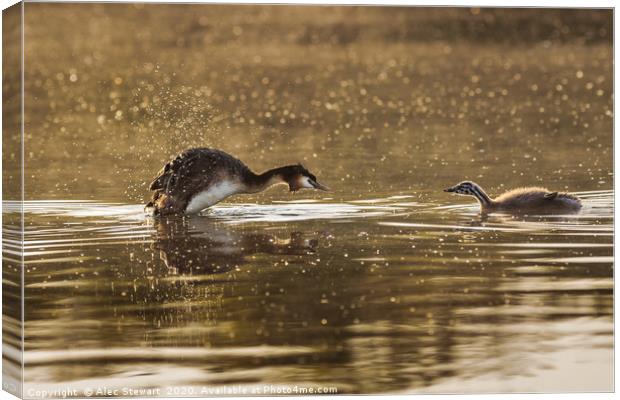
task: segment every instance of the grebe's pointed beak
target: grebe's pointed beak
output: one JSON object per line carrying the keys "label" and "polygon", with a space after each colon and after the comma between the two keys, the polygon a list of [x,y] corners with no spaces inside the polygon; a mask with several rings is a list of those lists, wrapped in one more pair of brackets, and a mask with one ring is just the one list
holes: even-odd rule
{"label": "grebe's pointed beak", "polygon": [[308,179],[309,183],[316,189],[322,190],[325,191],[329,191],[331,190],[327,187],[311,179]]}
{"label": "grebe's pointed beak", "polygon": [[455,190],[455,187],[450,187],[443,190],[445,192],[455,192],[456,188]]}

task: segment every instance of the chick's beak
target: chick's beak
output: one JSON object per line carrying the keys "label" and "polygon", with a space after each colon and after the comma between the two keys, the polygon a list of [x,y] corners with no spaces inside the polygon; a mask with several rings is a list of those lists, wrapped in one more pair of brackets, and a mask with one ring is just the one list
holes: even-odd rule
{"label": "chick's beak", "polygon": [[316,189],[317,189],[325,191],[329,191],[331,190],[327,187],[311,179],[309,179],[309,183]]}
{"label": "chick's beak", "polygon": [[455,187],[450,187],[445,189],[444,188],[444,192],[455,192]]}

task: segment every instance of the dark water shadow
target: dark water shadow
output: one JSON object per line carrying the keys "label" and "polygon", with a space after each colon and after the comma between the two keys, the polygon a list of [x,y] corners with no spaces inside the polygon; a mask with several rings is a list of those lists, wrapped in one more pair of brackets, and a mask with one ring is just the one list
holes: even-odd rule
{"label": "dark water shadow", "polygon": [[311,254],[315,251],[319,241],[317,234],[294,231],[283,237],[265,233],[247,232],[236,230],[215,221],[211,217],[196,216],[192,217],[178,217],[158,218],[154,220],[153,242],[150,247],[152,251],[158,252],[159,257],[170,272],[184,275],[207,274],[216,274],[230,271],[247,262],[247,257],[258,254],[279,255],[300,255]]}

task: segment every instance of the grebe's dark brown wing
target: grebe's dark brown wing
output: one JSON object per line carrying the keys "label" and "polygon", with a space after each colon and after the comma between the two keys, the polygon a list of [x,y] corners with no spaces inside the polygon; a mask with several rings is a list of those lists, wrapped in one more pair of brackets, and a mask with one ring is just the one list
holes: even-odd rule
{"label": "grebe's dark brown wing", "polygon": [[187,174],[188,167],[192,166],[197,158],[203,155],[203,149],[197,148],[193,148],[184,151],[172,160],[167,163],[158,173],[157,177],[152,181],[149,188],[153,191],[164,191],[169,192],[175,185],[178,181],[179,176]]}
{"label": "grebe's dark brown wing", "polygon": [[154,191],[151,203],[159,214],[183,212],[193,197],[217,183],[239,183],[255,175],[244,163],[232,156],[220,150],[207,148],[191,148],[183,152],[164,166],[150,185],[150,189]]}
{"label": "grebe's dark brown wing", "polygon": [[219,150],[207,148],[193,148],[185,151],[167,164],[151,185],[152,190],[159,190],[180,197],[191,196],[210,186],[216,179],[229,179],[233,177],[239,177],[251,173],[247,166],[241,161],[226,153]]}
{"label": "grebe's dark brown wing", "polygon": [[170,161],[159,171],[157,176],[151,183],[149,187],[150,191],[160,190],[164,189],[170,176]]}

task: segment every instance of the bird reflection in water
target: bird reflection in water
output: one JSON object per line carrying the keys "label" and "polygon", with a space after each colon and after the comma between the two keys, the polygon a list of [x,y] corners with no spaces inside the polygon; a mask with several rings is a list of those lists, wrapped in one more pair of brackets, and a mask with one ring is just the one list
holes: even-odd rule
{"label": "bird reflection in water", "polygon": [[317,237],[312,237],[312,233],[291,232],[284,238],[269,234],[254,232],[243,232],[217,222],[205,217],[198,216],[180,218],[176,217],[166,218],[159,218],[154,221],[155,227],[155,239],[151,246],[152,250],[159,253],[159,257],[168,269],[168,273],[181,275],[212,274],[224,273],[232,270],[246,263],[246,257],[258,254],[302,255],[315,253],[318,243]]}

